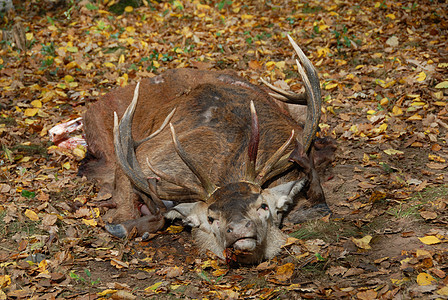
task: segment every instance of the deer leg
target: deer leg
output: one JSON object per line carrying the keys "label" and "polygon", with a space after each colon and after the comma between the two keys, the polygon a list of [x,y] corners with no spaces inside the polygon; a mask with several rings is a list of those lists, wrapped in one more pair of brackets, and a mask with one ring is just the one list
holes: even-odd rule
{"label": "deer leg", "polygon": [[129,179],[120,168],[116,168],[115,177],[115,185],[113,195],[113,200],[116,204],[116,209],[110,209],[104,218],[108,224],[105,227],[108,232],[117,237],[121,238],[126,237],[135,227],[138,235],[141,236],[146,232],[151,233],[155,232],[164,226],[164,218],[160,212],[152,214],[146,204],[140,205],[139,199],[140,199],[139,193],[135,191]]}
{"label": "deer leg", "polygon": [[322,188],[317,170],[314,168],[313,149],[311,149],[311,155],[307,155],[304,151],[303,147],[299,142],[289,159],[301,166],[308,180],[308,184],[305,188],[306,200],[305,204],[301,203],[300,208],[294,209],[287,219],[296,223],[297,223],[323,216],[332,213],[326,202],[324,193]]}
{"label": "deer leg", "polygon": [[136,219],[125,221],[119,224],[106,224],[105,229],[110,233],[115,236],[119,238],[124,238],[128,236],[135,228],[138,236],[143,236],[147,233],[153,233],[161,229],[164,225],[164,217],[159,213],[155,215],[150,214]]}

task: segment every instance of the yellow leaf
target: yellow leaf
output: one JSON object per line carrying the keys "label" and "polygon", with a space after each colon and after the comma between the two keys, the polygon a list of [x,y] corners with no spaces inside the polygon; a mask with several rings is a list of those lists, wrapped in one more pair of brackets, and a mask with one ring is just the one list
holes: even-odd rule
{"label": "yellow leaf", "polygon": [[419,114],[414,114],[414,115],[408,118],[407,120],[411,121],[416,120],[422,120],[422,116],[418,115]]}
{"label": "yellow leaf", "polygon": [[385,123],[382,124],[377,128],[374,129],[374,132],[378,134],[385,132],[388,127],[389,126]]}
{"label": "yellow leaf", "polygon": [[84,224],[92,227],[96,227],[97,226],[97,222],[93,219],[82,219],[82,220]]}
{"label": "yellow leaf", "polygon": [[71,168],[69,167],[71,167],[69,162],[65,162],[62,166],[64,168],[68,170]]}
{"label": "yellow leaf", "polygon": [[401,108],[397,106],[394,106],[392,110],[392,114],[395,116],[398,116],[403,114],[403,112]]}
{"label": "yellow leaf", "polygon": [[418,239],[423,243],[428,245],[437,244],[441,242],[441,240],[435,236],[426,236]]}
{"label": "yellow leaf", "polygon": [[115,65],[113,63],[109,62],[105,62],[104,65],[106,67],[111,68],[115,68]]}
{"label": "yellow leaf", "polygon": [[436,281],[432,276],[426,273],[419,273],[417,276],[417,281],[418,285],[422,286],[431,285],[433,281],[434,282]]}
{"label": "yellow leaf", "polygon": [[404,283],[410,280],[408,277],[405,277],[401,279],[395,279],[391,278],[391,281],[394,285],[399,286]]}
{"label": "yellow leaf", "polygon": [[380,105],[382,106],[386,106],[389,102],[388,98],[382,98],[380,101]]}
{"label": "yellow leaf", "polygon": [[126,6],[125,8],[125,12],[130,13],[133,11],[133,7],[131,6]]}
{"label": "yellow leaf", "polygon": [[84,158],[86,154],[86,150],[80,147],[78,147],[73,150],[73,154],[82,159]]}
{"label": "yellow leaf", "polygon": [[69,83],[74,81],[74,80],[73,76],[69,75],[65,75],[64,79],[66,83]]}
{"label": "yellow leaf", "polygon": [[448,81],[444,81],[442,82],[441,82],[435,86],[435,88],[439,88],[440,89],[444,88],[448,88]]}
{"label": "yellow leaf", "polygon": [[172,225],[167,229],[167,233],[168,232],[172,234],[175,234],[181,232],[184,228],[183,226]]}
{"label": "yellow leaf", "polygon": [[448,285],[438,290],[437,291],[436,293],[443,296],[448,296]]}
{"label": "yellow leaf", "polygon": [[373,236],[367,235],[362,238],[358,239],[352,237],[351,239],[356,246],[362,249],[371,249],[371,247],[369,244]]}
{"label": "yellow leaf", "polygon": [[327,47],[324,48],[318,47],[317,48],[318,57],[326,57],[329,52],[330,54],[330,49]]}
{"label": "yellow leaf", "polygon": [[0,275],[0,289],[2,289],[8,287],[11,283],[11,279],[10,275]]}
{"label": "yellow leaf", "polygon": [[425,80],[426,78],[426,74],[425,72],[421,72],[416,76],[416,80],[420,82]]}
{"label": "yellow leaf", "polygon": [[392,149],[388,149],[384,150],[385,153],[389,155],[403,155],[404,153],[403,151]]}
{"label": "yellow leaf", "polygon": [[370,115],[376,114],[376,111],[374,110],[369,110],[368,109],[367,114]]}
{"label": "yellow leaf", "polygon": [[386,17],[391,19],[392,20],[393,20],[397,17],[393,14],[387,14]]}
{"label": "yellow leaf", "polygon": [[39,219],[38,215],[33,211],[28,209],[25,212],[25,216],[27,216],[30,220],[34,221],[38,221]]}
{"label": "yellow leaf", "polygon": [[145,291],[153,291],[157,290],[157,289],[163,282],[161,281],[159,282],[157,282],[150,286],[146,288],[145,287]]}
{"label": "yellow leaf", "polygon": [[119,58],[118,63],[120,64],[124,63],[125,59],[124,55],[122,53]]}
{"label": "yellow leaf", "polygon": [[396,82],[397,81],[393,80],[387,83],[383,83],[380,85],[384,88],[388,88],[395,84]]}
{"label": "yellow leaf", "polygon": [[283,265],[278,267],[276,273],[275,277],[280,281],[285,281],[289,279],[290,279],[293,274],[294,270],[295,267],[293,263],[287,263]]}
{"label": "yellow leaf", "polygon": [[39,108],[29,108],[25,109],[24,115],[28,117],[31,117],[36,115],[39,110]]}
{"label": "yellow leaf", "polygon": [[39,100],[33,100],[31,103],[32,106],[36,108],[41,108],[42,106],[42,102]]}
{"label": "yellow leaf", "polygon": [[72,47],[66,47],[66,50],[69,52],[74,53],[78,52],[78,48],[74,46],[70,46]]}
{"label": "yellow leaf", "polygon": [[111,289],[107,289],[105,290],[96,294],[99,296],[104,296],[112,294],[114,294],[118,291],[116,290]]}
{"label": "yellow leaf", "polygon": [[436,155],[428,154],[428,159],[431,160],[443,163],[447,161],[445,159],[441,157]]}
{"label": "yellow leaf", "polygon": [[338,84],[336,83],[331,83],[333,84],[329,84],[325,86],[325,89],[328,90],[332,89],[338,86]]}
{"label": "yellow leaf", "polygon": [[77,63],[74,61],[69,62],[67,65],[66,63],[66,68],[69,70],[75,68],[75,67],[79,67]]}
{"label": "yellow leaf", "polygon": [[241,19],[243,20],[247,20],[255,18],[255,16],[246,14],[242,14],[244,15],[241,15]]}

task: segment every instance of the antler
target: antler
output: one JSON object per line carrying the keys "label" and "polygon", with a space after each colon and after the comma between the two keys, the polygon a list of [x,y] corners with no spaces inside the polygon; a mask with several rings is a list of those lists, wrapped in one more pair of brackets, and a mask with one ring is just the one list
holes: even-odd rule
{"label": "antler", "polygon": [[[296,63],[304,84],[305,91],[298,94],[291,92],[287,92],[268,83],[263,79],[260,81],[279,94],[270,94],[275,98],[287,103],[294,104],[307,104],[307,117],[302,137],[302,141],[296,141],[302,145],[305,154],[309,151],[312,141],[317,131],[321,113],[321,92],[319,79],[316,71],[313,65],[300,48],[291,37],[287,35],[290,42],[304,67],[304,69],[297,59]],[[259,139],[258,117],[257,119],[255,108],[251,101],[252,129],[251,138],[249,144],[248,162],[247,164],[246,179],[261,185],[268,180],[292,167],[292,163],[288,161],[292,151],[284,155],[294,136],[294,130],[288,139],[259,170],[255,170],[257,150]]]}
{"label": "antler", "polygon": [[304,148],[304,152],[307,153],[316,134],[321,114],[321,93],[320,84],[317,72],[312,64],[300,48],[288,34],[287,36],[290,42],[304,67],[303,68],[297,59],[296,62],[298,69],[303,81],[307,98],[307,117],[304,130],[302,137],[302,144]]}
{"label": "antler", "polygon": [[261,77],[260,79],[263,83],[276,93],[269,93],[272,97],[285,103],[292,104],[307,105],[307,99],[306,92],[304,89],[299,93],[295,93],[290,91],[286,91],[282,89],[271,84]]}
{"label": "antler", "polygon": [[[140,193],[144,201],[154,215],[159,209],[163,209],[164,205],[157,195],[154,185],[148,182],[140,167],[136,157],[135,151],[136,147],[144,141],[151,139],[163,130],[174,115],[175,109],[168,115],[159,129],[143,140],[138,142],[135,142],[132,137],[132,122],[138,98],[139,87],[140,83],[137,83],[134,91],[134,95],[131,103],[126,110],[120,122],[118,122],[118,117],[115,111],[114,114],[114,146],[118,164],[122,169],[134,185],[144,194]],[[145,196],[150,194],[150,197]]]}

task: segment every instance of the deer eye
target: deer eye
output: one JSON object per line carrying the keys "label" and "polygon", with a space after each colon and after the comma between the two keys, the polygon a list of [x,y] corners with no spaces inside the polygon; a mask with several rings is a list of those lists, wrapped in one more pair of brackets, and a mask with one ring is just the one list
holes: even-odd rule
{"label": "deer eye", "polygon": [[264,203],[262,204],[261,204],[260,208],[264,210],[268,210],[268,205]]}
{"label": "deer eye", "polygon": [[214,222],[214,218],[210,216],[208,216],[208,220],[209,224],[212,224]]}

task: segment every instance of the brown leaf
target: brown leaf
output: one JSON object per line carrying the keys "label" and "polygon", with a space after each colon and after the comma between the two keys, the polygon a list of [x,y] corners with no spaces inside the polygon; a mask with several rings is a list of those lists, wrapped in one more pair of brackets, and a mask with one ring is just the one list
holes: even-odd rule
{"label": "brown leaf", "polygon": [[179,276],[183,274],[183,270],[182,267],[179,267],[175,266],[173,267],[169,267],[167,271],[166,276],[168,278],[174,278]]}
{"label": "brown leaf", "polygon": [[373,290],[368,290],[364,291],[358,292],[356,296],[357,296],[359,300],[371,300],[376,299],[377,295],[377,292]]}
{"label": "brown leaf", "polygon": [[445,169],[448,165],[448,164],[444,163],[446,164],[441,163],[429,162],[430,163],[426,163],[426,166],[431,169],[440,170]]}
{"label": "brown leaf", "polygon": [[58,219],[57,215],[47,214],[45,214],[42,220],[42,225],[47,226],[51,226],[55,224]]}
{"label": "brown leaf", "polygon": [[331,276],[339,275],[343,275],[348,269],[342,266],[335,266],[333,268],[332,266],[329,270],[325,273]]}
{"label": "brown leaf", "polygon": [[432,220],[437,218],[437,213],[429,211],[422,211],[421,213],[420,211],[420,216],[426,220]]}
{"label": "brown leaf", "polygon": [[275,278],[280,281],[285,281],[289,279],[290,279],[293,274],[295,266],[291,263],[288,263],[278,267],[276,273]]}

